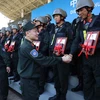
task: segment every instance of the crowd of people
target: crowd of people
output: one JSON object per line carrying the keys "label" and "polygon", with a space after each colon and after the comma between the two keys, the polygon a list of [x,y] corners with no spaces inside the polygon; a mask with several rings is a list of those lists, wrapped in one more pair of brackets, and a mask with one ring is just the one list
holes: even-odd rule
{"label": "crowd of people", "polygon": [[[44,16],[38,16],[31,21],[23,20],[24,21],[19,21],[17,25],[13,25],[6,28],[3,27],[0,31],[0,75],[2,76],[0,79],[0,100],[7,100],[8,90],[8,77],[10,76],[14,76],[9,80],[14,80],[12,81],[16,82],[20,80],[20,82],[22,93],[23,100],[39,100],[39,95],[40,95],[45,91],[44,87],[46,82],[54,82],[54,87],[56,91],[56,95],[55,95],[47,100],[67,100],[66,96],[68,89],[68,83],[69,75],[77,75],[78,79],[79,79],[79,83],[76,87],[71,89],[71,91],[75,92],[79,91],[83,91],[85,100],[100,100],[100,45],[100,15],[96,15],[92,14],[92,10],[94,9],[94,4],[92,0],[78,0],[77,4],[76,5],[76,12],[78,15],[78,17],[74,19],[72,23],[69,22],[65,20],[67,16],[67,12],[64,10],[60,8],[55,9],[53,12],[52,16],[48,14]],[[99,33],[98,37],[97,38],[93,40],[93,42],[97,41],[97,45],[96,43],[94,46],[92,42],[89,46],[88,43],[85,46],[84,42],[87,38],[87,32],[91,32],[89,37],[88,40],[89,41],[93,32],[97,32],[97,34]],[[61,44],[63,40],[63,38],[67,38],[66,43]],[[51,23],[52,19],[53,16],[54,21],[55,19],[55,24]],[[95,50],[91,55],[90,50]],[[57,45],[56,44],[58,37],[59,41]],[[48,74],[52,73],[52,75]],[[65,48],[62,47],[65,46]]]}

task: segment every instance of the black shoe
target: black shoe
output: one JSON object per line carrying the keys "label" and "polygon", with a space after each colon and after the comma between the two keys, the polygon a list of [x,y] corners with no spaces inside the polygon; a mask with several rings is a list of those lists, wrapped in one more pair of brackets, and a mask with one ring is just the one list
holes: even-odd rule
{"label": "black shoe", "polygon": [[14,82],[17,82],[21,79],[17,78],[16,78],[15,77]]}
{"label": "black shoe", "polygon": [[44,93],[44,87],[40,87],[39,93],[40,95]]}
{"label": "black shoe", "polygon": [[81,91],[83,90],[83,86],[79,84],[79,85],[74,88],[71,89],[72,92],[76,92]]}
{"label": "black shoe", "polygon": [[54,96],[49,98],[48,100],[60,100],[60,95],[54,95]]}

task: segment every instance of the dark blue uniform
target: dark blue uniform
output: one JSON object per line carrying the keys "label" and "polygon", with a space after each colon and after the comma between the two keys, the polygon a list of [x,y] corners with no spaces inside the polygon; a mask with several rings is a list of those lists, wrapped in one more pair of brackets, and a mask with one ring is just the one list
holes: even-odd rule
{"label": "dark blue uniform", "polygon": [[40,69],[40,65],[47,66],[54,65],[58,63],[61,63],[62,61],[61,57],[45,57],[40,53],[37,51],[36,50],[36,46],[29,41],[30,40],[25,39],[23,43],[20,48],[19,53],[18,71],[19,74],[21,78],[21,83],[22,91],[23,99],[26,100],[39,100],[39,85]]}
{"label": "dark blue uniform", "polygon": [[[85,100],[100,100],[100,36],[98,40],[98,41],[94,55],[88,56],[88,60],[85,56],[85,54],[81,55],[83,56],[83,73],[84,89],[84,94]],[[79,46],[80,48],[79,44],[84,43],[84,37],[83,30],[90,31],[100,31],[100,15],[98,16],[93,15],[92,20],[88,25],[87,29],[86,26],[86,25],[82,23],[81,24],[79,29],[80,29],[76,36],[75,40],[74,40],[72,45],[71,52],[69,53],[74,54],[77,50]]]}
{"label": "dark blue uniform", "polygon": [[0,45],[0,77],[1,75],[0,80],[0,100],[7,100],[8,92],[8,76],[6,71],[6,67],[10,67],[11,62],[10,64],[10,58],[3,47]]}
{"label": "dark blue uniform", "polygon": [[[69,71],[70,73],[69,68],[69,64],[66,64],[62,62],[63,63],[57,64],[57,65],[53,67],[54,77],[55,86],[57,98],[57,100],[66,100],[66,95],[68,87],[68,81]],[[69,22],[65,22],[60,26],[55,26],[55,34],[54,32],[50,47],[50,52],[52,52],[52,55],[55,56],[57,55],[53,54],[53,52],[56,40],[58,37],[66,37],[68,38],[67,43],[66,45],[64,54],[69,54],[70,49],[72,41],[73,41],[73,34],[72,30],[71,25]],[[60,56],[62,56],[61,54]]]}

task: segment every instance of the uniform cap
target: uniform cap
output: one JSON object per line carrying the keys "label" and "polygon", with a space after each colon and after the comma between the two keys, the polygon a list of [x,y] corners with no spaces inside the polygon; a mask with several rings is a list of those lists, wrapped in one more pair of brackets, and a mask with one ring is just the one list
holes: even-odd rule
{"label": "uniform cap", "polygon": [[25,32],[31,30],[35,28],[36,26],[34,24],[33,25],[31,21],[28,21],[23,27],[23,29]]}

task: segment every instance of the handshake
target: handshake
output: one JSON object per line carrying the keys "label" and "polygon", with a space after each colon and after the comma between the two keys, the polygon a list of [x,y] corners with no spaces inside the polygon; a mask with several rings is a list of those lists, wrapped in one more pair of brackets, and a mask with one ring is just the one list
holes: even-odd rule
{"label": "handshake", "polygon": [[66,54],[62,57],[62,61],[66,63],[70,63],[72,61],[73,55],[71,54]]}

